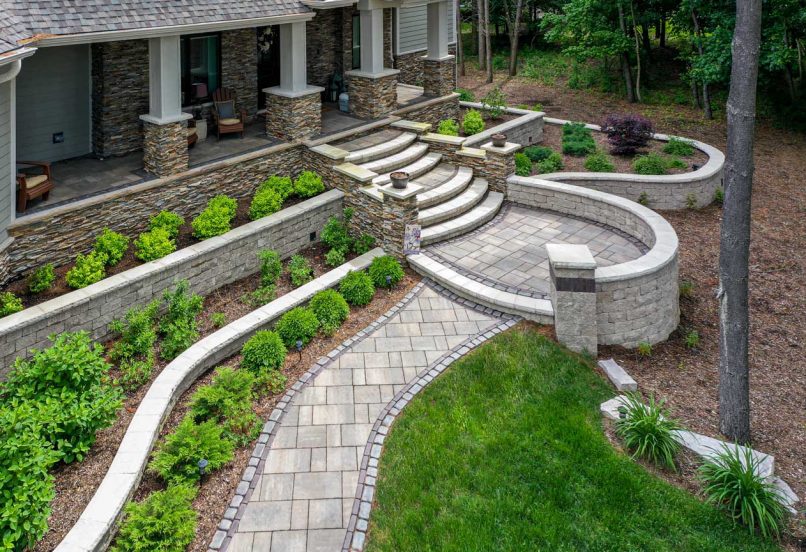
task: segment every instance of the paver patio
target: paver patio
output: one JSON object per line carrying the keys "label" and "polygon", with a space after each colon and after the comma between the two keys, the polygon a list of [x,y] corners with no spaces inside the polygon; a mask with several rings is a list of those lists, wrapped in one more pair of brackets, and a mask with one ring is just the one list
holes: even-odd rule
{"label": "paver patio", "polygon": [[425,248],[424,253],[435,259],[447,264],[467,276],[502,290],[535,297],[546,297],[550,290],[548,260],[545,245],[549,243],[584,244],[589,247],[599,266],[603,267],[636,259],[649,250],[644,244],[612,227],[550,211],[534,209],[508,203],[494,220],[475,231]]}
{"label": "paver patio", "polygon": [[[350,346],[323,368],[315,379],[294,396],[280,419],[256,485],[238,525],[228,551],[337,551],[342,549],[353,509],[366,445],[378,417],[401,390],[450,352],[471,338],[487,331],[501,321],[497,318],[448,298],[427,286],[422,286],[416,296],[367,337]],[[462,354],[469,349],[460,347]]]}

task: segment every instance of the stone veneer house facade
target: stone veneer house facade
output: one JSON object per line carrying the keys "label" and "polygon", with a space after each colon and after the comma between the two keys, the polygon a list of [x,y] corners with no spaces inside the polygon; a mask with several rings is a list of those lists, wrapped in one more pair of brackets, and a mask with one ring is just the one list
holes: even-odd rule
{"label": "stone veneer house facade", "polygon": [[[321,134],[322,101],[333,100],[330,86],[339,74],[350,97],[350,113],[360,119],[377,119],[396,109],[398,82],[423,86],[425,96],[445,96],[455,89],[454,0],[234,0],[226,3],[213,0],[87,0],[67,3],[54,0],[0,0],[0,285],[35,266],[27,240],[40,231],[53,232],[53,224],[74,227],[75,217],[44,219],[29,226],[15,211],[17,160],[28,159],[55,162],[88,156],[114,158],[142,151],[143,169],[151,177],[168,177],[189,171],[185,127],[194,115],[208,118],[214,90],[222,87],[236,92],[238,108],[245,110],[250,121],[263,123],[269,136],[291,143]],[[277,163],[286,165],[293,156],[280,153]],[[72,254],[86,247],[78,242]],[[153,203],[170,207],[157,198]]]}

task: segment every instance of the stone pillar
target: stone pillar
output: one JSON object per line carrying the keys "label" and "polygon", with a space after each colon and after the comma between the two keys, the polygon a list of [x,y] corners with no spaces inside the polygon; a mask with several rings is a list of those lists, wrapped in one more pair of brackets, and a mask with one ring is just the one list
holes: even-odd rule
{"label": "stone pillar", "polygon": [[506,179],[515,172],[515,165],[514,156],[521,148],[520,144],[507,142],[503,147],[497,147],[493,146],[492,141],[481,146],[481,149],[487,153],[485,163],[484,176],[488,181],[491,190],[503,193],[506,193]]}
{"label": "stone pillar", "polygon": [[188,167],[187,136],[186,137],[187,120],[193,116],[181,111],[181,83],[180,44],[178,35],[149,39],[149,114],[139,116],[144,123],[143,161],[145,170],[157,176],[167,176],[185,171]]}
{"label": "stone pillar", "polygon": [[286,141],[292,141],[321,133],[321,93],[325,88],[307,85],[306,22],[296,22],[280,25],[280,86],[264,89],[267,101],[266,114],[266,133]]}
{"label": "stone pillar", "polygon": [[423,87],[425,96],[443,96],[451,93],[456,87],[455,56],[449,54],[448,43],[448,1],[439,1],[427,4],[427,54],[423,59]]}
{"label": "stone pillar", "polygon": [[555,330],[558,341],[574,351],[579,352],[586,351],[595,356],[597,352],[597,342],[596,287],[595,276],[596,262],[586,245],[558,244],[546,244],[550,269],[551,289],[551,298],[554,311]]}
{"label": "stone pillar", "polygon": [[403,253],[403,246],[406,224],[417,224],[419,212],[416,195],[422,190],[422,186],[410,183],[405,189],[399,190],[394,188],[391,184],[380,188],[383,195],[383,217],[381,222],[382,240],[382,246],[385,252],[402,260],[406,259]]}

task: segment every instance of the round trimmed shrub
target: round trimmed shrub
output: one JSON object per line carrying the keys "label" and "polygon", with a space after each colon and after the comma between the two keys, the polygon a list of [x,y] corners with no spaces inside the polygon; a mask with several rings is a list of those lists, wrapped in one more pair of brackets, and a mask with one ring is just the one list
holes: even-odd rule
{"label": "round trimmed shrub", "polygon": [[283,365],[287,352],[287,350],[280,337],[275,331],[257,331],[244,345],[241,352],[242,356],[241,367],[257,375],[260,375],[268,371],[279,370]]}
{"label": "round trimmed shrub", "polygon": [[135,257],[140,260],[146,262],[152,261],[163,257],[175,251],[176,247],[175,243],[171,238],[168,230],[162,227],[157,227],[150,231],[142,233],[135,241]]}
{"label": "round trimmed shrub", "polygon": [[164,210],[163,210],[151,219],[150,218],[149,229],[161,228],[167,231],[172,240],[179,236],[180,228],[184,225],[185,221],[183,217],[176,213]]}
{"label": "round trimmed shrub", "polygon": [[[404,272],[398,260],[390,255],[384,255],[373,259],[368,270],[371,279],[375,287],[391,288],[397,285],[401,281],[404,276]],[[391,277],[387,284],[387,276]]]}
{"label": "round trimmed shrub", "polygon": [[529,176],[532,171],[532,162],[527,155],[521,153],[517,153],[514,155],[515,167],[515,174],[519,176]]}
{"label": "round trimmed shrub", "polygon": [[332,335],[341,324],[345,321],[349,314],[349,306],[341,294],[334,290],[328,289],[318,293],[310,300],[309,307],[316,317],[324,334],[328,335]]}
{"label": "round trimmed shrub", "polygon": [[437,134],[445,135],[450,136],[458,136],[459,132],[459,128],[458,124],[455,120],[451,119],[444,119],[439,122],[437,129]]}
{"label": "round trimmed shrub", "polygon": [[362,306],[368,304],[372,299],[375,292],[375,288],[371,278],[368,274],[362,271],[352,271],[342,281],[338,290],[348,303],[355,306]]}
{"label": "round trimmed shrub", "polygon": [[319,327],[319,322],[315,314],[310,308],[302,307],[296,307],[283,315],[276,325],[275,330],[287,347],[296,347],[296,342],[301,341],[303,346],[308,344],[315,335]]}
{"label": "round trimmed shrub", "polygon": [[284,202],[294,191],[292,180],[290,177],[273,175],[267,179],[267,180],[260,184],[256,193],[259,193],[264,190],[270,189],[277,193],[282,199]]}
{"label": "round trimmed shrub", "polygon": [[23,310],[24,306],[21,300],[11,292],[0,293],[0,318]]}
{"label": "round trimmed shrub", "polygon": [[95,251],[106,256],[106,266],[113,266],[120,262],[128,248],[129,242],[129,238],[119,233],[113,231],[108,228],[104,228],[101,234],[96,239],[94,250]]}
{"label": "round trimmed shrub", "polygon": [[663,175],[667,173],[667,163],[665,159],[656,153],[650,153],[645,155],[641,155],[636,158],[633,163],[633,169],[637,174],[648,175]]}
{"label": "round trimmed shrub", "polygon": [[324,191],[325,189],[321,176],[312,171],[303,171],[293,183],[294,192],[299,196],[303,198],[310,198]]}
{"label": "round trimmed shrub", "polygon": [[282,197],[273,189],[269,188],[265,188],[258,191],[255,195],[250,205],[249,215],[252,220],[256,220],[274,213],[281,209],[283,201]]}
{"label": "round trimmed shrub", "polygon": [[87,255],[79,254],[77,255],[74,267],[69,270],[66,275],[66,282],[68,286],[74,289],[80,289],[97,282],[103,279],[106,275],[105,269],[106,263],[106,255],[93,251]]}
{"label": "round trimmed shrub", "polygon": [[474,109],[470,109],[465,115],[463,119],[462,126],[465,134],[469,136],[480,133],[485,129],[485,124],[480,112]]}

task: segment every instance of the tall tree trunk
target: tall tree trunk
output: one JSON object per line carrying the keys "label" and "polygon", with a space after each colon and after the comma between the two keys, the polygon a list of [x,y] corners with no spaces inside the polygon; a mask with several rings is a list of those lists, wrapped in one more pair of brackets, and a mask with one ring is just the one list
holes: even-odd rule
{"label": "tall tree trunk", "polygon": [[[628,101],[633,104],[636,101],[632,79],[631,70],[628,56],[626,52],[622,52],[619,56],[619,59],[626,92]],[[626,36],[627,32],[626,22],[624,16],[622,2],[619,0],[617,4],[620,28]]]}
{"label": "tall tree trunk", "polygon": [[759,51],[760,47],[762,0],[736,0],[736,24],[732,44],[732,61],[730,90],[726,108],[727,116],[727,153],[725,167],[725,196],[720,239],[720,280],[719,293],[720,325],[719,404],[720,432],[739,443],[748,443],[750,439],[749,363],[748,354],[749,332],[749,252],[751,229],[751,206],[754,165],[753,152]]}
{"label": "tall tree trunk", "polygon": [[504,0],[505,13],[509,32],[510,50],[509,75],[514,77],[517,72],[517,60],[519,37],[519,32],[523,9],[523,0],[515,0],[515,5],[514,22],[512,19],[512,15],[509,3],[509,0]]}
{"label": "tall tree trunk", "polygon": [[[713,115],[708,84],[708,82],[704,80],[702,83],[702,99],[705,118],[709,120],[713,119]],[[695,32],[699,56],[703,57],[703,45],[702,47],[703,34],[695,11],[692,8],[691,14]]]}
{"label": "tall tree trunk", "polygon": [[486,83],[493,83],[493,73],[492,54],[490,30],[490,0],[483,0],[484,8],[485,47],[486,59]]}
{"label": "tall tree trunk", "polygon": [[666,18],[662,16],[660,23],[661,27],[660,28],[659,47],[664,49],[666,46]]}
{"label": "tall tree trunk", "polygon": [[635,45],[635,49],[637,60],[636,78],[635,87],[635,97],[638,102],[642,102],[641,91],[640,87],[642,66],[641,65],[641,58],[639,38],[637,32],[636,21],[633,2],[630,0],[630,8],[633,27],[633,34]]}
{"label": "tall tree trunk", "polygon": [[650,52],[651,50],[651,42],[649,30],[649,25],[645,23],[641,25],[642,29],[642,39],[643,47],[645,51]]}
{"label": "tall tree trunk", "polygon": [[485,26],[484,25],[484,0],[477,0],[478,30],[478,52],[479,68],[482,72],[486,70],[486,62],[487,58],[486,51],[486,43],[484,33]]}
{"label": "tall tree trunk", "polygon": [[460,6],[458,1],[454,3],[455,17],[456,45],[456,51],[458,70],[460,76],[466,76],[462,32],[462,20]]}

